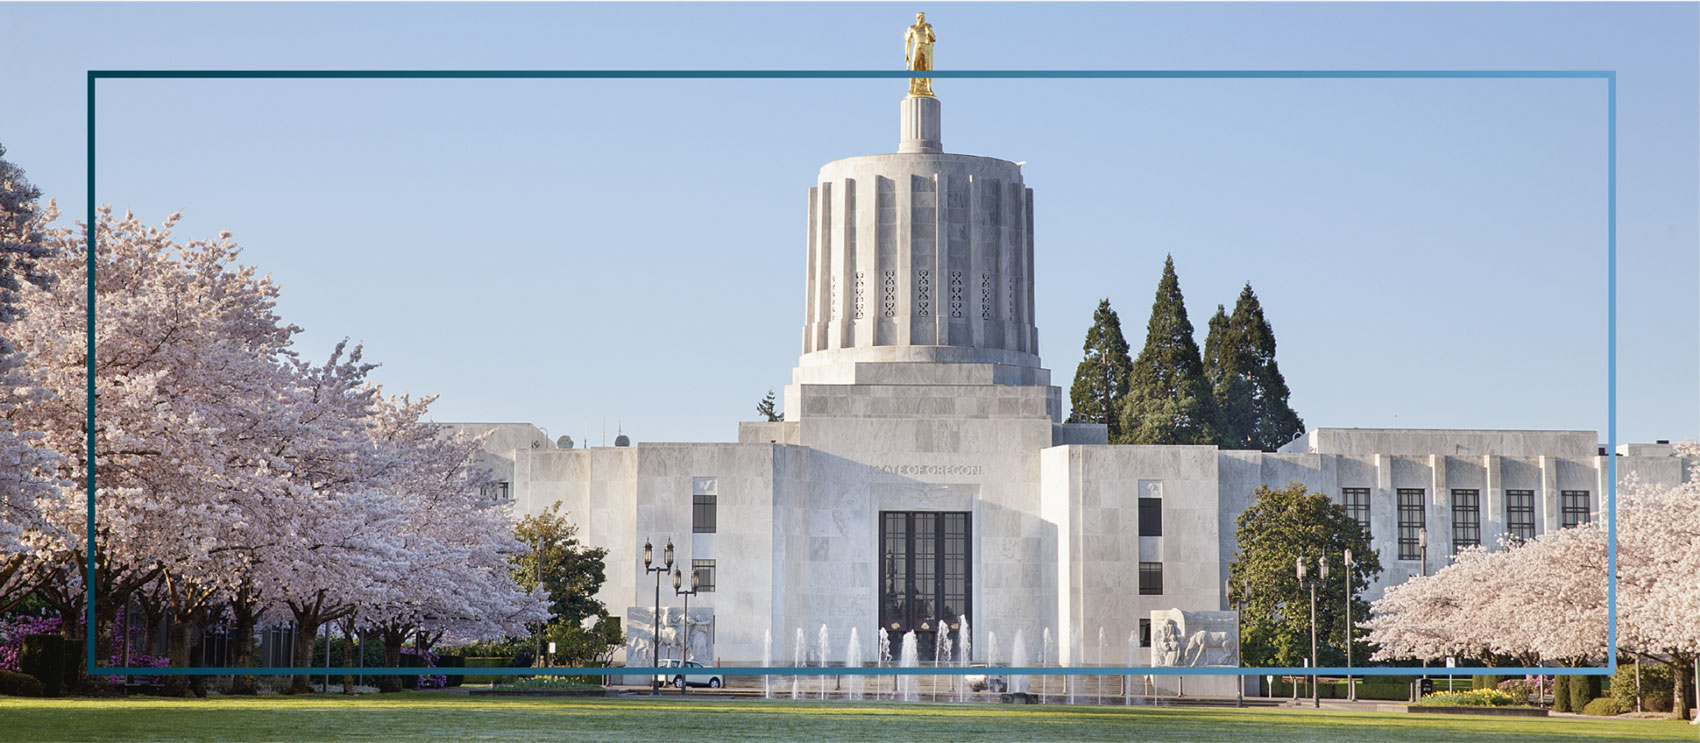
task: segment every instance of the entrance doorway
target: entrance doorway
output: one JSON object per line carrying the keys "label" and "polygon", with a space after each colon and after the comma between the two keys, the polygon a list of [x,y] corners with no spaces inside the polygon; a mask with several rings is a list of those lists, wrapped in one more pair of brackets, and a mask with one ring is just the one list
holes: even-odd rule
{"label": "entrance doorway", "polygon": [[899,657],[902,635],[915,631],[919,657],[923,662],[937,658],[940,631],[951,640],[951,658],[959,658],[961,616],[972,616],[971,577],[970,512],[888,511],[880,513],[880,537],[882,564],[880,626],[889,633],[894,661]]}

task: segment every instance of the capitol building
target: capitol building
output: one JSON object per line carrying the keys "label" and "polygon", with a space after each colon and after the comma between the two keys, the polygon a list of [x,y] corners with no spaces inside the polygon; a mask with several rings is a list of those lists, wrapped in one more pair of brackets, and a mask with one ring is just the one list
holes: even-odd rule
{"label": "capitol building", "polygon": [[[1272,453],[1193,446],[1109,446],[1105,425],[1067,423],[1062,393],[1043,364],[1034,313],[1035,199],[1018,162],[945,151],[940,99],[914,89],[900,101],[897,151],[829,161],[809,184],[800,355],[784,394],[784,421],[739,423],[737,443],[637,443],[575,448],[526,423],[449,424],[485,440],[486,460],[518,514],[535,514],[559,502],[586,544],[608,549],[607,579],[598,598],[628,626],[627,664],[647,666],[655,580],[641,560],[645,542],[674,545],[676,565],[697,576],[701,591],[690,599],[690,653],[695,660],[732,666],[791,661],[794,633],[860,634],[863,664],[874,664],[876,632],[915,633],[925,659],[943,634],[960,648],[963,627],[972,628],[971,660],[984,662],[989,632],[1007,649],[1012,637],[1076,632],[1149,642],[1152,612],[1229,610],[1224,588],[1235,549],[1234,524],[1260,486],[1296,483],[1334,498],[1368,529],[1384,570],[1366,596],[1445,565],[1458,546],[1495,543],[1502,533],[1533,535],[1604,517],[1611,456],[1620,479],[1634,471],[1643,481],[1680,483],[1685,462],[1665,443],[1602,448],[1596,431],[1316,429]],[[1102,658],[1061,641],[1051,662],[1122,664],[1120,642]],[[662,605],[676,613],[680,602],[664,580]]]}

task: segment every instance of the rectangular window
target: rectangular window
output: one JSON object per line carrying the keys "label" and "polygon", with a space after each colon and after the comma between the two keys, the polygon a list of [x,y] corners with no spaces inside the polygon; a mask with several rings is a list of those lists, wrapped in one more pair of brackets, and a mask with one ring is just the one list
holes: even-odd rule
{"label": "rectangular window", "polygon": [[1561,521],[1563,528],[1570,528],[1590,521],[1589,491],[1581,490],[1566,490],[1561,492]]}
{"label": "rectangular window", "polygon": [[1342,503],[1348,513],[1362,528],[1367,539],[1371,534],[1370,505],[1370,490],[1366,488],[1343,488],[1342,493]]}
{"label": "rectangular window", "polygon": [[1452,547],[1454,555],[1462,548],[1480,545],[1481,535],[1479,491],[1474,489],[1453,489],[1452,494]]}
{"label": "rectangular window", "polygon": [[932,657],[941,629],[958,645],[961,616],[972,616],[970,531],[970,513],[913,511],[909,512],[880,512],[881,573],[880,626],[896,637],[910,630],[916,632],[921,657]]}
{"label": "rectangular window", "polygon": [[1399,488],[1397,492],[1398,506],[1398,551],[1400,560],[1422,560],[1422,553],[1419,543],[1420,534],[1425,527],[1426,513],[1423,489]]}
{"label": "rectangular window", "polygon": [[715,588],[716,570],[714,559],[692,559],[692,571],[697,581],[697,591],[702,592],[714,592]]}
{"label": "rectangular window", "polygon": [[717,495],[698,494],[693,496],[693,533],[717,533]]}
{"label": "rectangular window", "polygon": [[1506,490],[1507,530],[1514,538],[1522,540],[1534,539],[1535,531],[1534,490]]}
{"label": "rectangular window", "polygon": [[1139,619],[1139,646],[1146,648],[1151,647],[1151,624],[1149,619]]}
{"label": "rectangular window", "polygon": [[1142,497],[1138,499],[1139,519],[1139,537],[1157,537],[1162,536],[1162,498],[1152,498]]}
{"label": "rectangular window", "polygon": [[1161,595],[1163,591],[1163,585],[1162,562],[1140,562],[1139,567],[1139,579],[1138,594],[1143,595]]}
{"label": "rectangular window", "polygon": [[511,492],[510,483],[506,481],[497,481],[499,482],[490,483],[481,487],[481,494],[487,499],[499,501],[511,500]]}

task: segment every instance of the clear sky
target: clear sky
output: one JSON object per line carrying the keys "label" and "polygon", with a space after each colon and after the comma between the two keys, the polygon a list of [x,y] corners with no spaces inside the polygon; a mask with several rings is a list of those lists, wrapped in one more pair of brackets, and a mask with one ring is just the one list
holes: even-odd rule
{"label": "clear sky", "polygon": [[[343,336],[364,344],[388,390],[440,394],[440,421],[528,421],[597,444],[619,426],[639,441],[730,441],[765,391],[785,385],[800,348],[807,189],[826,161],[895,150],[903,80],[631,81],[120,81],[100,82],[98,199],[156,222],[182,209],[184,238],[233,230],[247,260],[281,281],[284,318],[305,328],[300,351],[319,359]],[[938,80],[946,150],[1022,161],[1035,196],[1037,296],[1042,358],[1066,391],[1096,302],[1109,297],[1138,349],[1164,256],[1172,253],[1195,327],[1250,280],[1274,328],[1293,404],[1310,427],[1606,429],[1606,83],[1601,80]],[[936,26],[940,69],[1609,69],[1619,73],[1618,440],[1700,437],[1700,72],[1700,5],[1686,4],[570,4],[0,4],[0,144],[73,219],[84,211],[86,69],[901,69],[901,35],[918,9]]]}

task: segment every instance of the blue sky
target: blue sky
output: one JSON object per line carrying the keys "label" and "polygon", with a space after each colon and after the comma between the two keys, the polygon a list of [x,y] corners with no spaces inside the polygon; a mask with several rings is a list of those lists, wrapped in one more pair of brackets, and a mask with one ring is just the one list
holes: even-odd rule
{"label": "blue sky", "polygon": [[[806,190],[826,161],[894,150],[902,80],[114,81],[100,82],[98,199],[155,221],[183,209],[182,237],[233,230],[245,257],[283,283],[283,316],[306,329],[299,349],[316,359],[344,336],[364,344],[390,390],[440,394],[437,420],[531,421],[579,440],[621,427],[639,441],[732,440],[766,390],[784,386],[800,349]],[[946,150],[1020,160],[1035,195],[1038,319],[1043,360],[1066,390],[1096,301],[1108,296],[1138,348],[1164,255],[1172,253],[1195,326],[1251,281],[1278,336],[1280,365],[1309,426],[1600,429],[1606,429],[1606,86],[1597,80],[938,80]],[[901,69],[901,34],[918,8],[936,25],[940,69],[1607,69],[1619,73],[1619,440],[1700,436],[1700,165],[1700,6],[1689,4],[574,4],[0,4],[0,144],[70,216],[84,213],[84,71],[98,69]]]}

